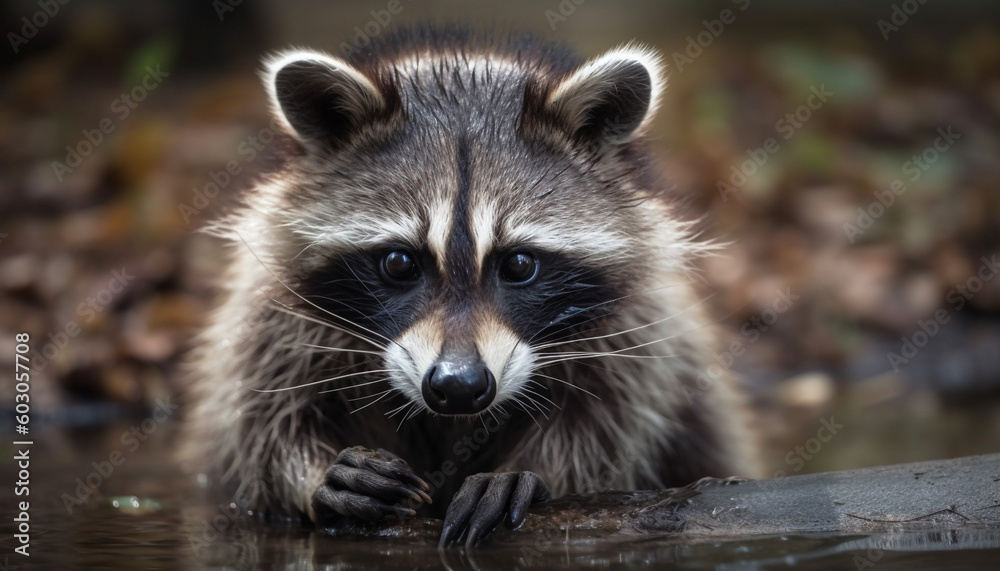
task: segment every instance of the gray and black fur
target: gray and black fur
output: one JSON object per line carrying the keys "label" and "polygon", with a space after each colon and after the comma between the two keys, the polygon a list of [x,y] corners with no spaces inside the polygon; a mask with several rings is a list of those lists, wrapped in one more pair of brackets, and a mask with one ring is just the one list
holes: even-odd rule
{"label": "gray and black fur", "polygon": [[562,494],[679,486],[703,476],[756,475],[753,446],[740,393],[724,375],[708,376],[714,341],[691,275],[693,260],[709,251],[667,199],[643,134],[651,119],[663,84],[658,57],[646,49],[628,45],[585,63],[566,49],[523,36],[490,37],[458,29],[405,30],[345,60],[310,51],[290,51],[269,60],[265,77],[274,108],[290,143],[283,164],[248,192],[242,207],[212,228],[234,246],[224,278],[227,297],[212,318],[194,362],[198,371],[190,429],[193,457],[210,463],[255,508],[269,513],[307,516],[323,528],[347,518],[373,520],[419,512],[446,516],[442,543],[481,541],[501,521],[517,528],[531,504]]}

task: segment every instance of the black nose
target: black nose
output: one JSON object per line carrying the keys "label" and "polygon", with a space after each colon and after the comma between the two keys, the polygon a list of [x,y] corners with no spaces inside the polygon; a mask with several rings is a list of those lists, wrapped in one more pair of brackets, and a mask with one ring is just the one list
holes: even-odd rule
{"label": "black nose", "polygon": [[422,395],[429,408],[435,412],[447,415],[475,414],[483,411],[492,403],[496,395],[496,381],[494,375],[479,359],[459,361],[447,359],[441,359],[427,371],[422,383]]}

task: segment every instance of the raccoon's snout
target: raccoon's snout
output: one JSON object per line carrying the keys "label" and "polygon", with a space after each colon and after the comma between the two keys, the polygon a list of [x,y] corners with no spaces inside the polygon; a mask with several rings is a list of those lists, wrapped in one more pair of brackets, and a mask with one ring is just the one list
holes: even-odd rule
{"label": "raccoon's snout", "polygon": [[495,377],[481,359],[457,359],[441,358],[426,373],[422,382],[422,395],[428,407],[436,413],[447,415],[476,414],[488,408],[496,396],[497,386]]}

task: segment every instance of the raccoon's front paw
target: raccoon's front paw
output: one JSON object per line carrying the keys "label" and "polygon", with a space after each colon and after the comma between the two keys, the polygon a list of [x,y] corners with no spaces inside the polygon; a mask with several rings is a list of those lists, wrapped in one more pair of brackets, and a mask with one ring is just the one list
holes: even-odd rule
{"label": "raccoon's front paw", "polygon": [[517,529],[524,523],[529,506],[549,501],[550,493],[544,482],[534,472],[482,473],[467,477],[461,488],[455,495],[447,510],[439,547],[464,541],[467,547],[476,545],[493,533],[502,518],[509,529]]}
{"label": "raccoon's front paw", "polygon": [[400,504],[405,501],[411,506],[419,506],[422,502],[431,503],[428,484],[414,474],[412,470],[404,460],[383,449],[373,450],[358,446],[342,450],[326,473],[323,484],[318,487],[312,497],[312,507],[316,517],[316,524],[322,526],[332,525],[344,517],[352,517],[367,521],[379,521],[390,514],[401,518],[415,515],[415,509]]}

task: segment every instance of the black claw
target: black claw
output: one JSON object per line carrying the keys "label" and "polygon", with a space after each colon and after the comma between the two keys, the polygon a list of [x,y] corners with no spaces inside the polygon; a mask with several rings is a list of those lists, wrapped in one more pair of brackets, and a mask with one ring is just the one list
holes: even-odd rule
{"label": "black claw", "polygon": [[365,521],[378,521],[389,515],[403,517],[415,515],[414,511],[398,505],[392,505],[377,499],[346,490],[335,490],[325,485],[319,487],[313,497],[313,507],[320,525],[331,525],[339,521],[344,517],[352,517]]}
{"label": "black claw", "polygon": [[455,495],[447,510],[439,546],[446,546],[452,543],[460,541],[465,532],[469,520],[483,492],[489,483],[489,474],[477,474],[467,478],[460,489]]}
{"label": "black claw", "polygon": [[388,463],[381,461],[371,460],[366,463],[366,467],[370,469],[377,474],[400,481],[417,491],[422,493],[426,496],[425,492],[430,490],[430,486],[415,474],[406,463],[401,460],[394,460]]}
{"label": "black claw", "polygon": [[322,485],[317,488],[312,497],[311,503],[316,519],[316,523],[320,525],[329,525],[341,518],[344,515],[338,511],[335,506],[337,502],[333,489],[326,485]]}
{"label": "black claw", "polygon": [[509,509],[505,523],[508,528],[512,530],[520,528],[527,516],[527,510],[531,503],[537,483],[541,481],[532,474],[525,473],[521,475],[518,479],[517,485],[512,495]]}
{"label": "black claw", "polygon": [[467,478],[449,506],[446,515],[439,547],[462,542],[468,547],[477,545],[491,535],[501,520],[505,520],[508,526],[515,529],[524,524],[529,506],[547,501],[550,495],[545,483],[535,474],[528,471],[496,474],[478,474]]}
{"label": "black claw", "polygon": [[392,461],[398,461],[402,462],[401,458],[390,451],[382,448],[375,449],[376,454],[388,459]]}
{"label": "black claw", "polygon": [[371,471],[338,464],[334,464],[326,473],[326,483],[336,489],[345,489],[393,503],[408,499],[418,502],[422,501],[422,497],[414,491],[398,481],[383,476]]}
{"label": "black claw", "polygon": [[518,473],[505,473],[497,475],[489,480],[489,484],[479,501],[470,519],[466,541],[466,546],[470,547],[476,545],[493,531],[501,520],[508,506],[511,495],[518,480]]}
{"label": "black claw", "polygon": [[551,496],[547,487],[540,477],[532,472],[522,472],[519,476],[518,483],[512,495],[508,516],[505,522],[509,529],[515,530],[520,528],[526,519],[529,506],[542,504],[548,502]]}
{"label": "black claw", "polygon": [[377,521],[389,515],[397,515],[401,513],[405,513],[416,514],[411,510],[398,506],[389,504],[378,499],[351,492],[342,491],[338,493],[347,497],[348,507],[352,512],[354,516],[367,521]]}
{"label": "black claw", "polygon": [[384,450],[374,451],[361,447],[343,449],[325,475],[324,482],[313,494],[312,506],[319,525],[332,525],[347,516],[367,521],[377,521],[391,515],[401,518],[413,516],[417,513],[413,508],[432,500],[424,489],[429,489],[423,481],[416,477],[404,460]]}
{"label": "black claw", "polygon": [[[373,451],[362,447],[351,447],[343,450],[338,456],[336,463],[362,469],[367,469],[387,478],[398,480],[420,492],[430,491],[430,486],[415,474],[406,462],[394,454],[383,449]],[[425,501],[430,504],[429,496],[424,493]]]}

